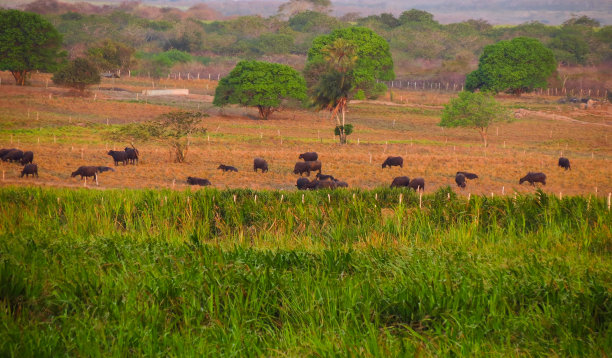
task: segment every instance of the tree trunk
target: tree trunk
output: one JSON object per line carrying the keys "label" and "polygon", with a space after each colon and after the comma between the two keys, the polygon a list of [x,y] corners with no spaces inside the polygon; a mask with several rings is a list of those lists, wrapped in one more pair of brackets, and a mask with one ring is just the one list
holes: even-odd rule
{"label": "tree trunk", "polygon": [[488,145],[487,140],[487,128],[479,128],[479,132],[483,141],[485,149]]}
{"label": "tree trunk", "polygon": [[20,71],[11,71],[12,74],[15,80],[17,85],[24,86],[27,75],[27,71],[26,70],[22,70]]}
{"label": "tree trunk", "polygon": [[273,111],[272,107],[264,106],[258,106],[258,108],[259,114],[261,119],[267,120],[270,115]]}
{"label": "tree trunk", "polygon": [[341,110],[342,116],[342,125],[341,136],[340,141],[341,139],[341,144],[346,144],[346,136],[344,128],[345,124],[345,106],[342,106]]}

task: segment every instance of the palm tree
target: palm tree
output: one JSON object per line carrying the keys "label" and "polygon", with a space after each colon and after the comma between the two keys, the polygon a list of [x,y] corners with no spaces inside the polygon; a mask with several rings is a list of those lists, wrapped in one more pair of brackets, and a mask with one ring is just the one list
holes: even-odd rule
{"label": "palm tree", "polygon": [[324,47],[321,51],[325,53],[325,59],[328,65],[328,70],[323,74],[314,90],[314,103],[318,108],[330,111],[332,120],[335,120],[336,124],[335,132],[339,136],[341,145],[346,143],[346,136],[352,132],[352,125],[345,123],[345,114],[349,96],[354,88],[354,80],[353,71],[357,58],[356,54],[357,48],[353,43],[342,38],[338,38],[332,43]]}

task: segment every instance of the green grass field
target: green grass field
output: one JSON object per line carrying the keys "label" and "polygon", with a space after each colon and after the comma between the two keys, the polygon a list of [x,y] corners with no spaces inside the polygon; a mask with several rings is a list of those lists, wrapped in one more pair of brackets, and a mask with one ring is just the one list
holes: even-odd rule
{"label": "green grass field", "polygon": [[7,186],[0,188],[0,356],[17,357],[76,356],[448,356],[606,356],[612,352],[612,217],[606,198],[586,196],[553,196],[539,191],[529,195],[494,197],[472,196],[469,200],[447,188],[423,196],[420,209],[418,194],[391,189],[303,192],[204,189],[199,191],[50,189]]}

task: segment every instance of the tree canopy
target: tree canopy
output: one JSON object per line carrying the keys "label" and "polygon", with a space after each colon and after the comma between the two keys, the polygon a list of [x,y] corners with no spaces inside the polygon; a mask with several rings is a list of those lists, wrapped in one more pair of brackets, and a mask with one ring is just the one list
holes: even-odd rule
{"label": "tree canopy", "polygon": [[127,72],[135,62],[133,57],[135,50],[134,48],[112,40],[106,39],[97,46],[89,48],[87,52],[89,59],[102,71],[109,71],[116,72],[123,71]]}
{"label": "tree canopy", "polygon": [[77,58],[67,63],[69,64],[54,74],[52,81],[56,84],[67,87],[75,88],[82,92],[87,86],[100,83],[101,78],[98,68],[90,60],[83,58]]}
{"label": "tree canopy", "polygon": [[353,42],[338,37],[336,40],[322,49],[326,63],[326,71],[322,73],[316,85],[312,91],[313,102],[316,107],[320,109],[328,110],[335,121],[336,125],[334,132],[339,138],[341,144],[345,144],[347,140],[346,136],[352,133],[353,126],[345,123],[345,114],[349,97],[355,89],[354,69],[358,60],[356,55],[357,47]]}
{"label": "tree canopy", "polygon": [[34,70],[49,72],[55,71],[64,55],[61,51],[62,37],[52,24],[37,14],[15,10],[0,10],[0,70],[7,70],[11,72],[18,85],[24,85],[28,73]]}
{"label": "tree canopy", "polygon": [[496,93],[504,91],[518,95],[524,92],[529,92],[536,88],[546,88],[547,80],[556,69],[557,63],[554,57],[553,52],[536,39],[525,37],[518,37],[511,40],[505,40],[485,47],[479,61],[478,69],[469,74],[466,79],[466,89],[472,91],[479,89]]}
{"label": "tree canopy", "polygon": [[215,92],[214,105],[221,106],[228,104],[237,104],[257,107],[261,118],[266,119],[275,111],[279,110],[284,101],[292,99],[302,101],[306,99],[306,85],[303,77],[294,69],[286,65],[256,61],[239,61],[229,75],[220,80]]}
{"label": "tree canopy", "polygon": [[174,162],[183,163],[186,158],[190,144],[189,137],[206,133],[206,129],[201,127],[202,118],[208,117],[208,114],[199,112],[181,111],[175,111],[166,113],[151,121],[139,123],[132,123],[120,127],[116,132],[112,134],[113,139],[124,139],[146,141],[157,141],[169,145],[174,153]]}
{"label": "tree canopy", "polygon": [[462,91],[445,106],[441,119],[438,125],[442,127],[467,127],[477,129],[480,134],[486,148],[487,145],[487,130],[491,123],[512,120],[507,111],[489,94],[480,92],[474,93],[466,91]]}
{"label": "tree canopy", "polygon": [[391,80],[395,78],[393,62],[388,44],[386,40],[369,29],[362,27],[348,27],[350,28],[337,29],[326,35],[322,35],[315,38],[308,53],[305,75],[310,86],[315,85],[322,71],[325,71],[326,55],[324,48],[340,38],[352,43],[355,45],[357,59],[355,65],[350,74],[354,79],[356,88],[364,90],[369,97],[374,97],[379,94],[381,85],[386,89],[382,83],[377,84],[375,80]]}

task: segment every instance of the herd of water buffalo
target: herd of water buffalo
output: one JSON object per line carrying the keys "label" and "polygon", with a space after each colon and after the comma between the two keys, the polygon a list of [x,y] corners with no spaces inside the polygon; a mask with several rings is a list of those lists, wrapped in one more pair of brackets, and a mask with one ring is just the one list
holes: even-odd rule
{"label": "herd of water buffalo", "polygon": [[[322,164],[316,152],[307,152],[299,155],[298,159],[304,160],[296,162],[293,173],[301,176],[297,180],[296,187],[301,190],[330,189],[348,187],[347,183],[330,175],[322,174]],[[32,175],[38,177],[38,165],[33,163],[34,153],[30,151],[24,151],[14,148],[10,149],[0,149],[0,157],[1,161],[18,163],[24,166],[20,177]],[[115,166],[119,165],[138,164],[139,151],[135,148],[126,147],[123,151],[110,150],[107,154],[113,158]],[[425,179],[420,177],[411,179],[406,176],[394,177],[390,187],[407,187],[417,191],[425,189]],[[107,171],[114,171],[112,167],[102,166],[81,166],[75,171],[71,173],[71,177],[79,176],[82,178],[93,177],[96,182],[98,174]],[[546,175],[541,172],[529,172],[519,180],[519,185],[526,181],[533,186],[536,182],[546,185]],[[466,188],[466,180],[478,179],[478,174],[458,170],[455,177],[456,184],[462,188]],[[388,156],[382,164],[382,168],[397,166],[403,169],[403,157]],[[254,158],[253,168],[256,173],[259,169],[263,173],[267,172],[269,168],[267,161],[262,158]],[[188,176],[187,184],[203,186],[212,185],[208,179]],[[571,169],[569,159],[562,157],[558,161],[558,166],[567,170]],[[237,167],[221,164],[217,169],[227,172],[238,172]],[[313,180],[301,177],[305,172],[308,177],[311,172],[318,172]]]}

